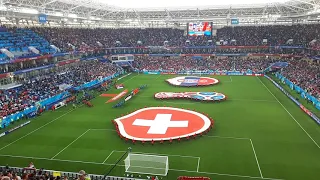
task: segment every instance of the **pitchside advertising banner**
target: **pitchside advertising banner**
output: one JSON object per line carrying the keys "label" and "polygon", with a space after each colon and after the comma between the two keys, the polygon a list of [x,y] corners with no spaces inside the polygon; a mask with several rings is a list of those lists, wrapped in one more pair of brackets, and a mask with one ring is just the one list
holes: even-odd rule
{"label": "pitchside advertising banner", "polygon": [[[37,111],[37,107],[33,106],[30,107],[25,109],[24,110],[8,116],[4,117],[3,118],[0,122],[0,128],[6,127],[7,126],[12,122],[22,118],[26,116],[29,118],[31,118],[35,116]],[[67,98],[70,94],[66,91],[62,93],[54,96],[50,98],[43,100],[39,102],[40,106],[45,108],[48,109],[53,105],[55,105]],[[85,85],[77,87],[76,88],[80,89],[89,88],[100,83],[100,84],[112,78],[119,76],[119,75],[117,72],[116,74],[103,78],[100,80],[95,80],[85,84]]]}
{"label": "pitchside advertising banner", "polygon": [[250,70],[249,70],[245,72],[237,71],[181,71],[177,72],[165,71],[141,71],[142,73],[147,74],[156,74],[173,75],[230,75],[247,76],[264,76],[264,74],[259,72],[253,72]]}
{"label": "pitchside advertising banner", "polygon": [[7,131],[0,134],[0,137],[4,136],[14,131],[27,125],[32,121],[28,121],[26,122],[21,124],[11,129],[10,129]]}
{"label": "pitchside advertising banner", "polygon": [[293,90],[294,90],[298,93],[300,93],[301,98],[306,99],[312,102],[315,107],[320,110],[320,101],[315,97],[311,95],[307,92],[305,91],[300,87],[296,85],[286,78],[280,74],[278,73],[276,73],[276,77],[280,80],[281,80],[281,82],[287,85]]}
{"label": "pitchside advertising banner", "polygon": [[296,104],[307,114],[313,119],[320,125],[320,121],[319,117],[318,117],[306,108],[299,102],[293,97],[285,90],[277,83],[269,77],[268,76],[264,76],[267,78],[278,88],[287,96]]}

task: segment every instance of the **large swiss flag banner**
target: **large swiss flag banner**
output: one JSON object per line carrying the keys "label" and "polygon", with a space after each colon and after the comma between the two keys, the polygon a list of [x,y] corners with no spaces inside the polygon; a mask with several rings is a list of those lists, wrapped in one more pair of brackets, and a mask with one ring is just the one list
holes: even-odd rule
{"label": "large swiss flag banner", "polygon": [[122,117],[115,119],[115,121],[117,124],[121,135],[129,139],[148,141],[154,141],[174,139],[186,137],[201,133],[209,129],[211,124],[211,120],[206,116],[200,113],[194,111],[176,108],[166,107],[151,107],[147,108],[141,109]]}

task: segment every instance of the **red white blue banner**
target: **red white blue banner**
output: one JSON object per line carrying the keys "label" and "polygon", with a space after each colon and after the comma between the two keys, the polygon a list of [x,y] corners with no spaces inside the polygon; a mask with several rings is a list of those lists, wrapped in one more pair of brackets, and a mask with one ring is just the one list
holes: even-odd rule
{"label": "red white blue banner", "polygon": [[184,99],[182,98],[195,100],[202,101],[211,101],[211,102],[215,101],[219,101],[226,100],[227,97],[224,94],[216,92],[161,92],[157,93],[153,96],[157,99],[162,99],[160,100],[167,99]]}

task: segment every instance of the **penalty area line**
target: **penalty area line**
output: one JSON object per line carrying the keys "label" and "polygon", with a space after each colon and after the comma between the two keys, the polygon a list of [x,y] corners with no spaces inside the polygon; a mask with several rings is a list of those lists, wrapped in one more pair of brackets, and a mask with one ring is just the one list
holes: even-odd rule
{"label": "penalty area line", "polygon": [[250,138],[238,137],[224,136],[216,136],[204,135],[204,137],[214,138],[229,139],[245,140],[250,140]]}
{"label": "penalty area line", "polygon": [[260,167],[258,159],[256,153],[253,143],[251,139],[249,139],[251,144],[252,148],[255,158],[259,171],[261,178],[263,178],[262,172]]}
{"label": "penalty area line", "polygon": [[[231,139],[246,140],[250,140],[250,138],[243,137],[239,137],[225,136],[216,136],[206,135],[202,135],[205,137],[216,138]],[[117,131],[114,129],[90,129],[88,130],[95,131]],[[141,153],[145,153],[143,152],[138,152]],[[122,151],[120,152],[124,152],[126,151]],[[168,155],[170,154],[165,154]]]}
{"label": "penalty area line", "polygon": [[197,172],[199,172],[200,161],[200,157],[198,157]]}
{"label": "penalty area line", "polygon": [[256,152],[251,138],[234,137],[232,137],[218,136],[214,136],[204,135],[204,137],[216,138],[229,139],[244,140],[249,140],[251,145],[251,149],[252,148],[256,163],[257,164],[261,179],[262,178],[263,178],[262,172],[260,166],[257,155],[256,156]]}
{"label": "penalty area line", "polygon": [[113,150],[102,163],[103,165],[107,160],[114,152],[114,150]]}
{"label": "penalty area line", "polygon": [[86,130],[84,133],[83,133],[70,143],[64,148],[52,157],[51,159],[53,159],[61,153],[71,145],[79,139],[89,131],[91,129]]}
{"label": "penalty area line", "polygon": [[[113,129],[87,129],[86,131],[79,136],[64,148],[51,158],[52,159],[53,159],[61,153],[71,145],[83,136],[88,132],[91,130],[96,131],[102,131],[100,130],[105,131],[117,131]],[[106,158],[104,162],[110,157],[113,152],[113,150],[110,155]]]}
{"label": "penalty area line", "polygon": [[[117,165],[115,166],[125,167],[125,165],[115,164],[110,164],[104,163],[106,164],[94,162],[81,161],[75,160],[54,159],[53,159],[37,157],[20,156],[12,155],[6,155],[0,154],[0,158],[1,156],[4,157],[18,158],[29,159],[39,160],[54,161],[62,162],[77,163],[87,164],[102,165],[106,165],[110,166]],[[276,180],[282,180],[284,179],[269,178],[265,178],[250,176],[242,175],[230,174],[226,174],[210,172],[204,172],[198,171],[200,172],[194,171],[185,170],[173,169],[169,169],[169,171],[186,172],[192,173],[196,173],[212,175],[224,176],[237,177],[244,178],[257,179]]]}

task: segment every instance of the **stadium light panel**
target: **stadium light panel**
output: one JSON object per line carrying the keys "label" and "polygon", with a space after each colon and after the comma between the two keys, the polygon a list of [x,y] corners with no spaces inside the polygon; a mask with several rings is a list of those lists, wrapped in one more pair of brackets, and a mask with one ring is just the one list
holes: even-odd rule
{"label": "stadium light panel", "polygon": [[72,18],[76,18],[79,17],[75,14],[68,14],[68,17]]}

